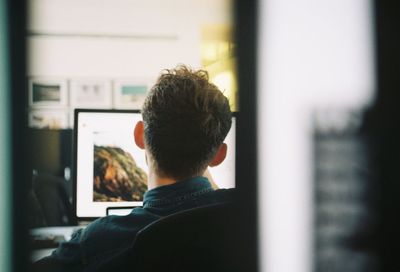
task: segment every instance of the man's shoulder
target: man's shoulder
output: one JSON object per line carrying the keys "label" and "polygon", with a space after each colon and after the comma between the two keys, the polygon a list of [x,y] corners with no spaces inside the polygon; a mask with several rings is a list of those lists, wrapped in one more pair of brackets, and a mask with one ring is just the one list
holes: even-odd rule
{"label": "man's shoulder", "polygon": [[112,215],[103,217],[96,220],[91,223],[84,229],[81,240],[82,246],[89,245],[90,250],[98,248],[109,247],[111,248],[126,241],[133,239],[138,231],[151,222],[158,219],[156,215],[151,214],[140,208],[134,208],[130,214],[123,216]]}
{"label": "man's shoulder", "polygon": [[83,230],[80,239],[80,247],[88,260],[88,265],[96,266],[96,263],[100,263],[124,250],[132,245],[138,231],[159,218],[159,216],[152,214],[141,208],[135,208],[131,213],[125,216],[117,216],[113,215],[100,218],[94,221]]}
{"label": "man's shoulder", "polygon": [[128,215],[122,216],[113,215],[102,217],[96,220],[91,223],[86,227],[84,232],[85,238],[90,237],[94,235],[98,235],[114,233],[124,233],[126,232],[131,233],[142,228],[144,226],[153,221],[158,219],[158,216],[149,212],[142,208],[134,208]]}
{"label": "man's shoulder", "polygon": [[229,189],[218,189],[210,192],[203,197],[205,198],[204,200],[209,202],[211,204],[223,203],[228,202],[233,202],[235,198],[236,193],[236,189],[235,188],[231,188]]}

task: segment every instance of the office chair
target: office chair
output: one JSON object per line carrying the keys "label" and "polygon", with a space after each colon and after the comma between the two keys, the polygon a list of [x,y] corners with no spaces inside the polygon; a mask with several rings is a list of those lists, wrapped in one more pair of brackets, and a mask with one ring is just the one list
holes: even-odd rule
{"label": "office chair", "polygon": [[35,199],[41,209],[41,213],[44,218],[44,222],[40,225],[30,226],[32,227],[55,226],[73,225],[75,223],[72,208],[72,206],[69,201],[65,181],[63,178],[48,174],[41,173],[34,175],[32,183],[32,193],[35,197],[31,199]]}
{"label": "office chair", "polygon": [[235,221],[235,214],[231,204],[218,204],[189,210],[168,216],[154,222],[147,226],[139,232],[130,250],[125,254],[114,260],[100,269],[98,271],[138,271],[142,272],[165,271],[176,272],[219,271],[245,271],[246,264],[241,262],[239,245],[237,237],[237,232]]}

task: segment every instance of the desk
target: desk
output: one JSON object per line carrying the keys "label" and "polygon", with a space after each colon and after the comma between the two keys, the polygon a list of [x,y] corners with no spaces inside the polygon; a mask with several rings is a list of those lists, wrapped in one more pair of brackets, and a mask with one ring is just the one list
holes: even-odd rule
{"label": "desk", "polygon": [[[84,226],[67,226],[65,227],[46,227],[31,229],[30,232],[31,236],[40,236],[57,235],[63,235],[66,241],[70,240],[71,237],[73,233],[79,229],[84,228]],[[34,262],[42,258],[50,255],[55,248],[47,248],[45,249],[38,249],[32,250],[31,257],[31,261]]]}

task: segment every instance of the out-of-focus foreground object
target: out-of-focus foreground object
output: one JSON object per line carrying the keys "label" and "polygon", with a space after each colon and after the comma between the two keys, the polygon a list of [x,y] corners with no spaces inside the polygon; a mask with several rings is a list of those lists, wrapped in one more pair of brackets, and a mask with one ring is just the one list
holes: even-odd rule
{"label": "out-of-focus foreground object", "polygon": [[[334,209],[333,213],[319,213],[319,209],[323,208],[320,199],[321,193],[314,190],[314,184],[327,183],[316,178],[315,169],[319,163],[314,157],[314,148],[319,148],[325,143],[319,142],[315,145],[313,117],[318,112],[339,112],[339,123],[341,112],[362,112],[371,105],[374,97],[375,80],[374,71],[373,23],[372,8],[369,1],[354,0],[322,1],[260,0],[258,47],[259,51],[258,79],[258,133],[259,191],[260,253],[261,271],[275,272],[344,271],[361,271],[357,270],[339,269],[350,267],[349,260],[355,261],[353,252],[331,243],[326,237],[326,229],[330,228],[333,239],[338,242],[339,225],[348,236],[350,229],[338,222],[335,211],[340,212],[357,209],[361,202],[342,203],[337,199],[329,202],[325,197],[322,204],[328,209]],[[359,145],[356,138],[350,138],[350,149],[337,155],[348,158],[350,155],[359,159],[363,152],[356,151]],[[346,184],[345,192],[347,184],[355,187],[360,185],[359,179],[333,178]],[[333,220],[336,224],[316,224],[316,218],[321,215]],[[333,145],[333,151],[346,145],[347,140],[339,137]],[[331,159],[333,153],[324,152],[324,159]],[[339,266],[330,266],[327,271],[319,268],[333,263]],[[353,168],[339,170],[347,173],[352,172]],[[328,182],[332,189],[338,189],[334,183]],[[327,165],[338,168],[339,164],[335,166],[331,160]],[[333,193],[329,188],[330,197],[338,197]],[[344,204],[345,208],[339,210],[339,204]],[[362,261],[358,269],[365,265]]]}
{"label": "out-of-focus foreground object", "polygon": [[7,21],[7,10],[6,1],[1,0],[0,3],[0,174],[0,219],[0,271],[6,272],[11,271],[11,241],[10,237],[11,231],[11,196],[10,186],[11,180],[11,160],[10,137],[11,133],[10,122],[11,117],[10,106],[9,70],[8,45],[9,40],[8,37],[9,32]]}

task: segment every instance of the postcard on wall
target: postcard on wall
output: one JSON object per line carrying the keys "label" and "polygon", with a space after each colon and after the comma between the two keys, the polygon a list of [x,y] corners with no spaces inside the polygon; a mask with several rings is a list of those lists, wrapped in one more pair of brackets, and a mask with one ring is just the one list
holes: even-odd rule
{"label": "postcard on wall", "polygon": [[33,128],[48,129],[66,129],[69,127],[68,114],[68,110],[33,109],[29,111],[28,122],[29,127]]}
{"label": "postcard on wall", "polygon": [[29,78],[29,107],[64,107],[68,105],[68,96],[67,81],[66,79],[46,78]]}
{"label": "postcard on wall", "polygon": [[104,79],[72,79],[70,82],[70,103],[73,108],[112,108],[112,96],[111,81]]}
{"label": "postcard on wall", "polygon": [[146,97],[147,93],[149,89],[149,83],[144,80],[130,80],[127,79],[123,80],[114,80],[114,108],[119,109],[140,109]]}

